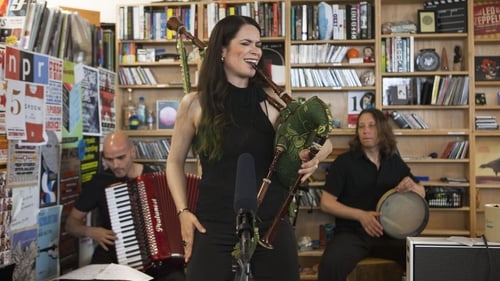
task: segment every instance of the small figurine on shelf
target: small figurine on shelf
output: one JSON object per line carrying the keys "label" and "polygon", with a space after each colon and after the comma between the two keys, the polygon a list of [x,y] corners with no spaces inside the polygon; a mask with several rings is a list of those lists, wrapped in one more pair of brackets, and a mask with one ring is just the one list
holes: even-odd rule
{"label": "small figurine on shelf", "polygon": [[363,62],[368,63],[375,62],[374,53],[374,51],[372,47],[368,46],[363,49]]}
{"label": "small figurine on shelf", "polygon": [[154,128],[155,118],[152,110],[149,110],[147,118],[147,125],[149,130],[155,129]]}
{"label": "small figurine on shelf", "polygon": [[446,49],[445,47],[442,48],[441,59],[441,70],[446,71],[450,70],[449,69],[448,60]]}

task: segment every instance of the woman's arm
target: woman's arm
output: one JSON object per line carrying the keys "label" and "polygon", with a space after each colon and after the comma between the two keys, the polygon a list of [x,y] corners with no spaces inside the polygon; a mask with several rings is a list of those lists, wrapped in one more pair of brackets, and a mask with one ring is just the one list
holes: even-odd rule
{"label": "woman's arm", "polygon": [[195,215],[188,210],[187,194],[185,170],[185,163],[192,141],[195,136],[201,115],[201,111],[198,99],[198,95],[194,92],[183,97],[180,103],[175,122],[174,129],[171,141],[171,145],[170,152],[167,159],[167,166],[166,171],[169,188],[176,206],[181,226],[181,230],[182,238],[185,244],[185,260],[188,261],[190,257],[194,238],[194,228],[201,232],[205,232],[205,228],[201,225]]}

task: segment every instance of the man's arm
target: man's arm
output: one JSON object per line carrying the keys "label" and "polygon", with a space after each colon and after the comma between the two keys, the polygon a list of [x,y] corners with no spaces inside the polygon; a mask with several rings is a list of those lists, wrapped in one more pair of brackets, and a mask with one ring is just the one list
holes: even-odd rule
{"label": "man's arm", "polygon": [[100,244],[103,249],[108,250],[107,245],[113,245],[115,240],[117,239],[116,234],[111,230],[106,229],[101,227],[93,227],[85,225],[83,220],[87,213],[80,211],[75,208],[73,208],[68,217],[65,226],[65,230],[72,235],[76,237],[82,237],[86,236],[91,238]]}

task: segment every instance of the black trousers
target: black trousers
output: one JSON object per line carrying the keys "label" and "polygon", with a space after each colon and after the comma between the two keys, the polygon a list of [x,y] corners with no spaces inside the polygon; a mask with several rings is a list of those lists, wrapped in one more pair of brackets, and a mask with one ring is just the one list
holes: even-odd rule
{"label": "black trousers", "polygon": [[[236,263],[231,253],[235,245],[238,241],[235,232],[234,226],[226,224],[207,222],[201,222],[208,231],[204,234],[196,232],[193,248],[193,254],[187,266],[187,281],[234,281],[236,275],[233,271],[233,267]],[[284,219],[278,229],[278,232],[273,244],[274,249],[270,250],[259,245],[253,255],[250,262],[251,272],[254,280],[259,281],[299,281],[299,270],[296,239],[292,227],[289,222]],[[264,233],[265,228],[261,228],[261,233]]]}
{"label": "black trousers", "polygon": [[318,270],[318,281],[345,281],[348,275],[363,258],[370,257],[389,259],[396,261],[404,270],[406,263],[406,240],[402,239],[395,239],[385,236],[378,238],[371,237],[362,230],[342,229],[336,229],[333,238],[328,244],[321,259]]}

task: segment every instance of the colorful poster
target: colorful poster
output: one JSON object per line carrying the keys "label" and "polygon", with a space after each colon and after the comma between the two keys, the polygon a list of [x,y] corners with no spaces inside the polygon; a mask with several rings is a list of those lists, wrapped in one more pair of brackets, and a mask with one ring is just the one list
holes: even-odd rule
{"label": "colorful poster", "polygon": [[38,223],[39,227],[38,232],[38,255],[36,259],[36,280],[38,281],[51,280],[59,275],[60,270],[59,267],[59,245],[60,221],[62,206],[60,205],[50,207],[41,209],[38,215]]}
{"label": "colorful poster", "polygon": [[47,56],[20,50],[11,47],[7,47],[5,53],[5,78],[7,85],[6,95],[7,97],[6,106],[9,110],[6,111],[6,130],[8,139],[22,140],[25,144],[32,145],[41,145],[45,143],[45,111],[43,105],[45,101],[45,89],[48,85],[49,79],[49,60]]}
{"label": "colorful poster", "polygon": [[0,171],[0,236],[0,265],[3,265],[11,263],[11,237],[9,231],[12,220],[13,199],[12,188],[7,187],[6,180],[6,171]]}
{"label": "colorful poster", "polygon": [[59,59],[53,57],[49,57],[49,76],[48,85],[45,89],[45,131],[53,131],[60,143],[62,137],[62,85],[63,65],[63,61]]}
{"label": "colorful poster", "polygon": [[63,145],[71,147],[77,147],[81,141],[83,129],[82,128],[82,120],[81,85],[75,78],[75,74],[76,70],[79,66],[69,61],[64,61],[63,66],[64,70],[63,75],[63,86],[62,99],[63,103],[62,112],[63,116],[62,137],[62,141]]}
{"label": "colorful poster", "polygon": [[40,191],[40,208],[56,204],[58,203],[59,176],[61,159],[61,148],[60,141],[54,131],[47,131],[48,140],[46,144],[41,146],[40,185],[39,183]]}
{"label": "colorful poster", "polygon": [[10,226],[12,230],[23,229],[37,224],[37,220],[36,215],[38,212],[38,200],[37,185],[32,186],[13,188],[13,192],[12,200],[13,198],[12,221]]}
{"label": "colorful poster", "polygon": [[38,186],[38,182],[40,169],[40,146],[29,146],[21,145],[15,142],[9,142],[8,157],[9,164],[7,166],[7,182],[9,183],[9,187],[30,186]]}
{"label": "colorful poster", "polygon": [[38,234],[37,229],[37,225],[33,225],[33,226],[22,229],[15,230],[12,234],[12,262],[16,264],[13,276],[13,280],[34,281],[35,279],[35,263],[38,252],[37,239]]}
{"label": "colorful poster", "polygon": [[103,137],[115,130],[116,122],[115,94],[115,84],[116,74],[113,72],[103,68],[99,68],[99,80],[101,115],[101,119],[102,133]]}
{"label": "colorful poster", "polygon": [[88,135],[101,136],[101,121],[100,106],[99,81],[98,69],[82,65],[82,66],[74,69],[79,71],[75,71],[75,79],[81,86],[82,113],[83,123],[83,134]]}
{"label": "colorful poster", "polygon": [[99,169],[100,151],[100,138],[95,136],[84,136],[85,146],[85,155],[81,162],[81,181],[82,185],[91,180],[93,176],[97,173]]}

